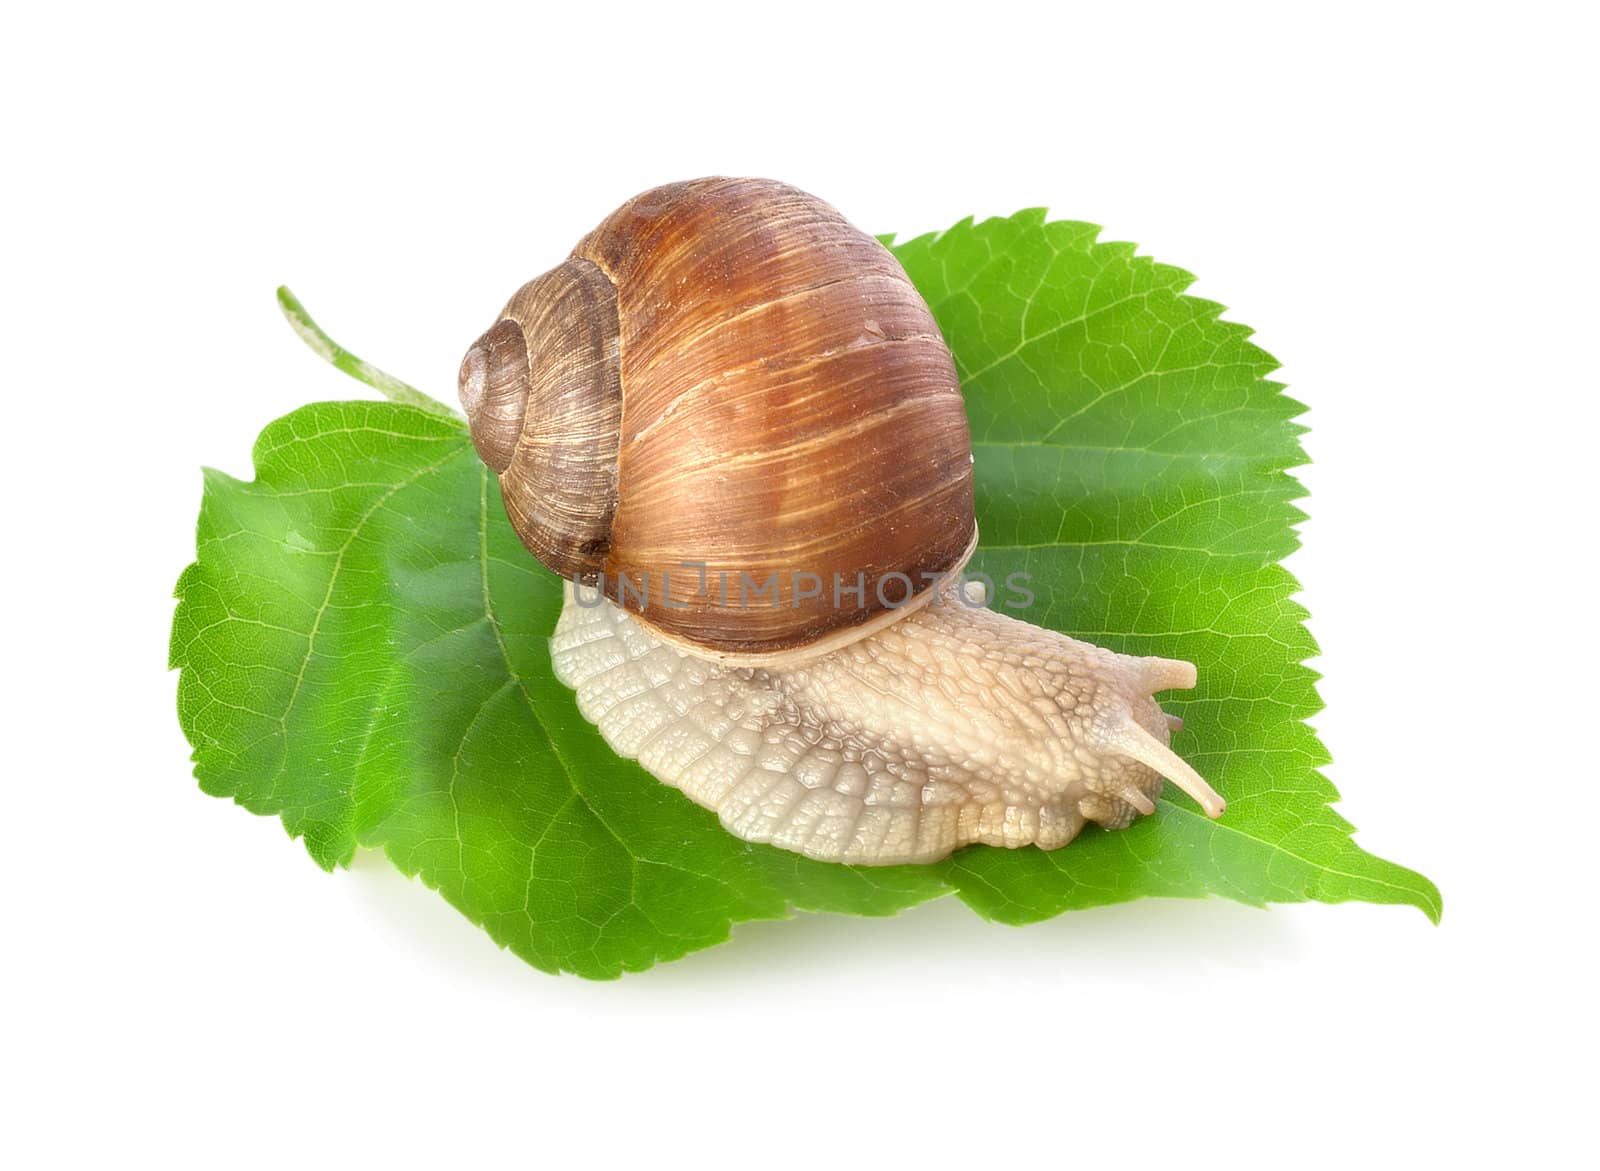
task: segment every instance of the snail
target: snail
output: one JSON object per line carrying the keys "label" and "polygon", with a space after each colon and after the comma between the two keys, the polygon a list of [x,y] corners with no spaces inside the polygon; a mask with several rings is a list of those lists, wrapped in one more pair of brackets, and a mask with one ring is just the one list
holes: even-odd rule
{"label": "snail", "polygon": [[507,517],[531,555],[565,579],[563,607],[550,642],[553,669],[612,748],[716,814],[732,834],[826,860],[857,864],[931,863],[966,845],[1062,847],[1090,821],[1115,830],[1154,810],[1165,777],[1217,818],[1225,802],[1168,744],[1178,720],[1164,715],[1153,694],[1196,685],[1193,664],[1103,650],[997,612],[961,573],[977,544],[970,434],[954,362],[930,311],[891,252],[819,199],[773,180],[710,178],[658,187],[628,201],[582,239],[566,261],[520,288],[463,359],[458,390],[478,455],[498,476]]}

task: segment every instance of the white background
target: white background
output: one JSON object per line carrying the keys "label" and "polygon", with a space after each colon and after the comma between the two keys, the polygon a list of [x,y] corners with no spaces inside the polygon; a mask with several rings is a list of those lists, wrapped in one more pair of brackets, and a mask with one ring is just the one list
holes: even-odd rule
{"label": "white background", "polygon": [[[523,4],[428,11],[137,6],[9,15],[3,40],[3,337],[6,664],[4,1142],[12,1165],[588,1165],[1037,1163],[1271,1167],[1502,1157],[1564,1166],[1592,1147],[1594,672],[1595,217],[1593,39],[1576,5],[1045,7],[657,6],[645,11]],[[325,876],[279,826],[197,792],[164,665],[173,580],[191,557],[202,463],[245,476],[258,428],[306,401],[365,393],[306,352],[277,316],[272,289],[288,281],[339,340],[404,378],[448,396],[461,352],[515,286],[558,260],[602,215],[638,189],[702,173],[771,174],[821,194],[867,230],[913,233],[1042,204],[1202,275],[1195,289],[1254,327],[1309,412],[1311,518],[1293,560],[1319,643],[1330,772],[1364,847],[1427,872],[1445,892],[1443,927],[1406,908],[1143,901],[1018,930],[984,924],[952,900],[881,922],[825,917],[739,927],[731,944],[607,985],[532,971],[377,859]]]}

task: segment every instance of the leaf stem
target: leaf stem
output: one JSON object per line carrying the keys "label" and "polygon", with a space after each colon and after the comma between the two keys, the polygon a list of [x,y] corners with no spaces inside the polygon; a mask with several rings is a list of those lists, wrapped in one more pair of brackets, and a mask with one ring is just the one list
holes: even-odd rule
{"label": "leaf stem", "polygon": [[317,354],[338,369],[377,390],[390,400],[454,419],[460,419],[460,414],[447,405],[361,359],[337,343],[316,323],[287,286],[277,288],[277,300],[284,315],[298,336]]}

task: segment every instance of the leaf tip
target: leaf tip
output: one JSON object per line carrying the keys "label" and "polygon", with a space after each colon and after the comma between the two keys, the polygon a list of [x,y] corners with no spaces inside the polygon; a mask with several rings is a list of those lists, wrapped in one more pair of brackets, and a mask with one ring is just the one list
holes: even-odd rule
{"label": "leaf tip", "polygon": [[1442,895],[1436,884],[1422,875],[1418,874],[1423,889],[1419,892],[1419,900],[1414,904],[1430,921],[1436,927],[1441,925],[1443,910]]}

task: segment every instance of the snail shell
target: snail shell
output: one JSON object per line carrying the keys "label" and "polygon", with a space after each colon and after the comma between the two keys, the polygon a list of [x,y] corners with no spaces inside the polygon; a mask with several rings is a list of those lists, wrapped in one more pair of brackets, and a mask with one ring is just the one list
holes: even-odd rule
{"label": "snail shell", "polygon": [[970,438],[953,360],[927,307],[892,254],[818,198],[771,180],[712,178],[660,187],[627,202],[579,242],[569,260],[519,289],[462,361],[461,396],[479,455],[499,476],[507,514],[523,542],[543,564],[570,580],[593,584],[667,640],[712,654],[762,661],[795,652],[814,654],[862,635],[931,597],[935,579],[960,568],[976,542]]}

